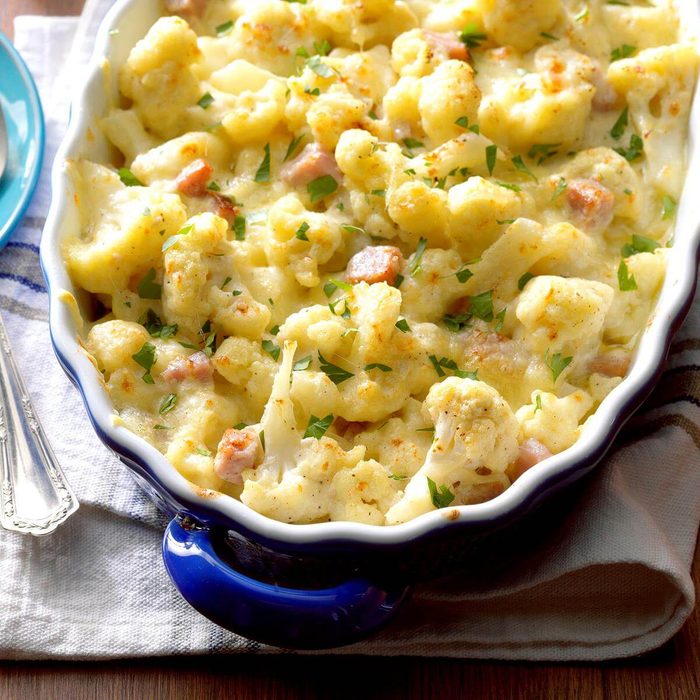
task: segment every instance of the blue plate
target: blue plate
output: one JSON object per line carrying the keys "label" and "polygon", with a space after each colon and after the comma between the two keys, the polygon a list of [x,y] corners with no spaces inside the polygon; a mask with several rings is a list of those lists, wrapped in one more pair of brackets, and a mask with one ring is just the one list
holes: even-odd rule
{"label": "blue plate", "polygon": [[5,171],[0,179],[0,248],[4,246],[12,233],[21,220],[35,190],[41,169],[45,140],[43,113],[37,89],[29,70],[7,37],[0,32],[0,99],[8,132],[8,159]]}

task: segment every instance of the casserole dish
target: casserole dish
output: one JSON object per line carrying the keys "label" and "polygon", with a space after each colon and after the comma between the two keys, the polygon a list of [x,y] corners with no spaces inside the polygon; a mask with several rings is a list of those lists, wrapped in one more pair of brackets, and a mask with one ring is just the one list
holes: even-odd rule
{"label": "casserole dish", "polygon": [[[529,470],[499,497],[485,503],[437,510],[403,524],[385,528],[346,522],[287,525],[264,517],[232,498],[191,485],[154,448],[121,424],[99,379],[99,374],[81,346],[80,295],[73,287],[60,254],[61,240],[79,225],[79,214],[65,166],[70,159],[86,158],[99,162],[110,162],[110,149],[94,124],[117,99],[116,67],[124,62],[132,46],[160,14],[159,3],[122,0],[115,5],[104,22],[84,86],[74,105],[71,125],[55,161],[52,184],[54,196],[42,242],[41,257],[50,291],[50,328],[58,359],[83,395],[91,421],[100,437],[132,470],[138,481],[173,519],[166,532],[163,549],[166,568],[183,596],[198,610],[222,626],[264,642],[297,647],[324,647],[354,642],[391,619],[406,598],[412,581],[447,572],[468,556],[483,539],[528,513],[550,494],[584,475],[602,458],[626,418],[637,408],[658,378],[671,338],[692,302],[696,282],[700,205],[685,193],[679,205],[675,245],[671,251],[669,270],[656,308],[626,379],[605,399],[588,424],[585,433],[572,447]],[[696,135],[691,125],[688,183],[699,177]],[[685,26],[698,27],[697,6],[688,2],[681,4]],[[697,122],[697,104],[693,105],[692,122]]]}

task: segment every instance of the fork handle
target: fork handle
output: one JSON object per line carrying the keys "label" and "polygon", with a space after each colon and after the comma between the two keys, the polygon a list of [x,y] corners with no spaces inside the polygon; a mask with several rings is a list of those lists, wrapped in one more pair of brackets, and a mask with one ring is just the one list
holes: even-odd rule
{"label": "fork handle", "polygon": [[5,326],[0,315],[0,476],[2,483],[0,494],[0,525],[6,529],[37,535],[50,533],[76,510],[79,504],[71,490],[36,415],[14,359]]}

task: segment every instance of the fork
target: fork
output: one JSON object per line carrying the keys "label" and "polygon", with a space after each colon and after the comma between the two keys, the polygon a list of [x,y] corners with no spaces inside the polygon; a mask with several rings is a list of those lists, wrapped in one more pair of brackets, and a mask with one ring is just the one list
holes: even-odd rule
{"label": "fork", "polygon": [[[50,533],[70,516],[79,505],[66,480],[35,412],[14,358],[4,324],[0,315],[0,525],[6,529],[37,535]],[[8,157],[8,139],[2,106],[0,103],[0,189]]]}

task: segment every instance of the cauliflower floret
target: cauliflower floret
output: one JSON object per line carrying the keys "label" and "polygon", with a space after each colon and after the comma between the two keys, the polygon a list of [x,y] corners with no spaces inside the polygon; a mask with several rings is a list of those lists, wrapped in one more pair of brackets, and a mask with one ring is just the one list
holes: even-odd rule
{"label": "cauliflower floret", "polygon": [[456,60],[449,60],[440,64],[432,74],[422,79],[423,85],[419,102],[423,130],[433,142],[438,145],[461,134],[464,130],[454,122],[465,115],[471,123],[475,122],[481,96],[480,90],[474,81],[474,70],[467,62]]}
{"label": "cauliflower floret", "polygon": [[387,210],[392,219],[399,227],[399,237],[413,247],[417,246],[420,238],[425,238],[431,247],[449,247],[451,240],[448,235],[448,222],[449,214],[447,205],[448,195],[444,190],[427,186],[423,181],[414,180],[405,183],[386,195]]}
{"label": "cauliflower floret", "polygon": [[99,368],[104,370],[109,375],[130,362],[131,358],[150,338],[149,334],[141,324],[118,320],[110,320],[94,325],[90,330],[87,337],[86,347],[92,356],[97,360]]}
{"label": "cauliflower floret", "polygon": [[561,10],[561,3],[557,0],[527,0],[523,1],[505,0],[478,0],[477,5],[480,7],[486,32],[490,38],[502,45],[512,46],[522,52],[528,51],[541,40],[541,34],[551,28],[558,20]]}
{"label": "cauliflower floret", "polygon": [[534,278],[526,285],[519,299],[515,312],[523,327],[516,329],[516,337],[522,337],[534,352],[540,354],[547,352],[551,355],[558,353],[569,356],[584,354],[598,348],[606,315],[613,300],[614,292],[608,285],[590,280],[542,275]]}
{"label": "cauliflower floret", "polygon": [[526,151],[534,144],[560,144],[565,149],[577,145],[583,137],[595,89],[589,80],[593,79],[594,65],[590,58],[571,50],[558,50],[550,46],[539,48],[535,55],[535,72],[513,76],[509,70],[507,77],[500,77],[498,71],[487,89],[484,82],[479,83],[484,94],[479,109],[479,123],[483,134],[497,143],[506,145],[514,151]]}
{"label": "cauliflower floret", "polygon": [[580,424],[583,418],[593,406],[593,401],[589,394],[582,390],[577,390],[568,395],[560,398],[554,394],[540,391],[533,391],[531,398],[531,403],[521,407],[515,414],[520,426],[523,440],[534,438],[544,445],[554,454],[568,448],[578,440],[582,428]]}
{"label": "cauliflower floret", "polygon": [[272,386],[273,378],[277,370],[277,364],[269,355],[263,351],[260,343],[241,337],[227,337],[221,344],[212,358],[215,370],[238,390],[243,392],[250,407],[251,417],[259,415],[268,399]]}
{"label": "cauliflower floret", "polygon": [[122,153],[128,165],[139,153],[143,153],[155,147],[158,142],[151,135],[147,133],[134,110],[111,109],[106,117],[99,121],[99,125],[106,136]]}
{"label": "cauliflower floret", "polygon": [[666,44],[672,44],[678,37],[678,14],[673,0],[654,0],[652,4],[636,5],[617,5],[609,3],[605,4],[601,7],[606,27],[610,36],[614,38],[616,45],[626,44],[636,46],[639,50]]}
{"label": "cauliflower floret", "polygon": [[456,243],[461,256],[466,259],[476,258],[491,245],[504,228],[503,221],[514,219],[521,215],[523,208],[523,200],[522,195],[492,183],[480,177],[470,177],[466,182],[451,187],[448,196],[451,234]]}
{"label": "cauliflower floret", "polygon": [[[625,259],[629,276],[634,278],[636,288],[626,291],[619,290],[619,285],[615,285],[615,293],[606,322],[604,336],[607,342],[616,343],[627,343],[642,329],[663,284],[669,250],[661,247],[652,253],[641,253]],[[612,273],[616,274],[617,266]]]}
{"label": "cauliflower floret", "polygon": [[510,484],[504,470],[518,455],[518,423],[511,409],[495,389],[482,382],[466,378],[449,377],[431,388],[424,404],[425,412],[435,423],[435,437],[424,464],[409,482],[400,501],[386,513],[387,524],[399,524],[436,508],[431,495],[431,482],[439,492],[446,488],[451,492],[457,488],[461,502],[470,501],[470,491],[486,482],[495,482],[504,488]]}
{"label": "cauliflower floret", "polygon": [[421,127],[421,115],[419,109],[420,97],[424,81],[416,77],[410,76],[402,76],[385,94],[382,101],[383,110],[388,129],[387,138],[392,138],[397,131],[406,130],[410,132],[419,133]]}
{"label": "cauliflower floret", "polygon": [[685,148],[688,117],[698,63],[698,54],[694,45],[689,43],[647,49],[642,51],[635,57],[613,62],[608,69],[608,79],[615,89],[626,96],[631,122],[644,140],[645,170],[648,180],[654,182],[661,191],[678,198],[682,187],[685,169]]}
{"label": "cauliflower floret", "polygon": [[185,220],[186,214],[178,195],[161,193],[144,187],[124,187],[114,172],[100,165],[82,161],[70,166],[70,172],[80,206],[81,220],[80,230],[68,238],[64,244],[64,252],[71,275],[76,284],[93,293],[117,294],[121,290],[128,288],[132,279],[139,279],[150,269],[159,265],[163,240],[177,231]]}
{"label": "cauliflower floret", "polygon": [[314,140],[329,150],[333,150],[344,132],[354,127],[360,122],[367,112],[367,105],[361,100],[354,97],[343,87],[332,89],[318,97],[307,111],[306,118],[312,132]]}
{"label": "cauliflower floret", "polygon": [[[343,239],[339,226],[328,218],[325,214],[308,211],[295,194],[289,194],[275,202],[269,212],[270,237],[266,242],[266,253],[271,264],[292,269],[298,283],[305,287],[316,287],[320,280],[318,266],[328,261],[342,245]],[[300,230],[305,239],[296,235]]]}
{"label": "cauliflower floret", "polygon": [[185,20],[175,16],[159,18],[144,38],[135,45],[119,74],[119,84],[122,94],[133,101],[133,107],[140,120],[149,131],[165,139],[171,138],[184,130],[182,112],[196,103],[201,96],[199,82],[193,73],[192,66],[201,57],[197,44],[197,37]]}

